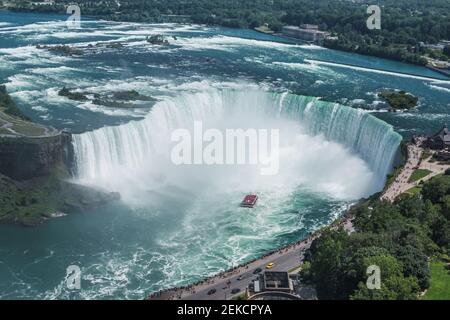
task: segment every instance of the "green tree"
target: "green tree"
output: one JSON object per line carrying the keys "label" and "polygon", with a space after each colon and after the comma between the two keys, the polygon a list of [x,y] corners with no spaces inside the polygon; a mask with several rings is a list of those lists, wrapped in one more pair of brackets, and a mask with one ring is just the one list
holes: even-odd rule
{"label": "green tree", "polygon": [[341,230],[337,231],[327,231],[319,238],[315,240],[311,246],[312,261],[311,262],[310,271],[311,279],[315,284],[319,299],[346,299],[346,294],[342,290],[341,282],[340,278],[342,265],[342,259],[348,237],[345,231]]}
{"label": "green tree", "polygon": [[423,197],[426,201],[427,199],[435,203],[439,203],[443,200],[444,196],[448,195],[450,190],[450,176],[443,175],[445,176],[440,176],[433,179],[428,183],[423,186],[422,193]]}
{"label": "green tree", "polygon": [[418,280],[414,277],[404,277],[402,271],[402,267],[395,257],[387,254],[365,258],[363,264],[365,268],[374,265],[380,268],[381,275],[380,279],[381,285],[381,289],[368,289],[366,284],[362,282],[358,283],[358,288],[350,297],[350,299],[357,300],[389,300],[396,299],[404,300],[417,299],[417,295],[419,290]]}

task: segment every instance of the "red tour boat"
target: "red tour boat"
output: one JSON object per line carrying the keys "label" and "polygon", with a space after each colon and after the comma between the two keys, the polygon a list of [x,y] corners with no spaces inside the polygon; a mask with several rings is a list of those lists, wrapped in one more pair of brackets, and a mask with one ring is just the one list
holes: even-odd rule
{"label": "red tour boat", "polygon": [[242,202],[241,203],[241,207],[245,207],[252,208],[254,207],[258,199],[257,195],[246,195]]}

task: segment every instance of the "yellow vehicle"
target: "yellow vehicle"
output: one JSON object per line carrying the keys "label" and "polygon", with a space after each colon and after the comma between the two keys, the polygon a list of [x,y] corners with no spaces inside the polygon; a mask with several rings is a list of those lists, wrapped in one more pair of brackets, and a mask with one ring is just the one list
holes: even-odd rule
{"label": "yellow vehicle", "polygon": [[269,262],[266,266],[266,269],[272,269],[273,268],[275,264],[272,262],[270,264]]}

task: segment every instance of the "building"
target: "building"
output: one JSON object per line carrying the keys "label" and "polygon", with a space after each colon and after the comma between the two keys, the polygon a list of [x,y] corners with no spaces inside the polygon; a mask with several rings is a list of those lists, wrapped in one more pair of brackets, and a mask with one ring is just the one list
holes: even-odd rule
{"label": "building", "polygon": [[450,41],[448,40],[442,40],[435,44],[427,44],[423,42],[419,42],[419,47],[435,50],[443,52],[441,51],[443,51],[445,47],[450,46]]}
{"label": "building", "polygon": [[261,291],[284,292],[289,293],[293,292],[293,287],[292,282],[289,276],[288,272],[276,271],[265,271],[260,278],[260,285]]}
{"label": "building", "polygon": [[282,32],[284,35],[309,42],[320,43],[331,34],[327,32],[317,30],[319,26],[315,25],[304,24],[299,27],[295,26],[286,26],[282,28]]}
{"label": "building", "polygon": [[304,29],[313,30],[317,30],[318,32],[319,28],[318,25],[308,24],[302,24],[301,23],[300,28]]}
{"label": "building", "polygon": [[450,132],[446,125],[439,131],[439,132],[434,135],[427,138],[425,142],[425,146],[431,149],[436,150],[450,150]]}

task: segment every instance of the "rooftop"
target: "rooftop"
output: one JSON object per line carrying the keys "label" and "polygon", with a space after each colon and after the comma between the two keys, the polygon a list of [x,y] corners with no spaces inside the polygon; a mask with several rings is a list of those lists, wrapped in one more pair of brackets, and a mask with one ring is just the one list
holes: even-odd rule
{"label": "rooftop", "polygon": [[431,137],[433,139],[439,139],[445,143],[448,144],[450,144],[450,132],[447,126],[445,125],[440,131]]}
{"label": "rooftop", "polygon": [[276,290],[281,290],[285,289],[290,290],[291,288],[288,272],[276,271],[267,271],[263,273],[264,289],[265,291]]}

